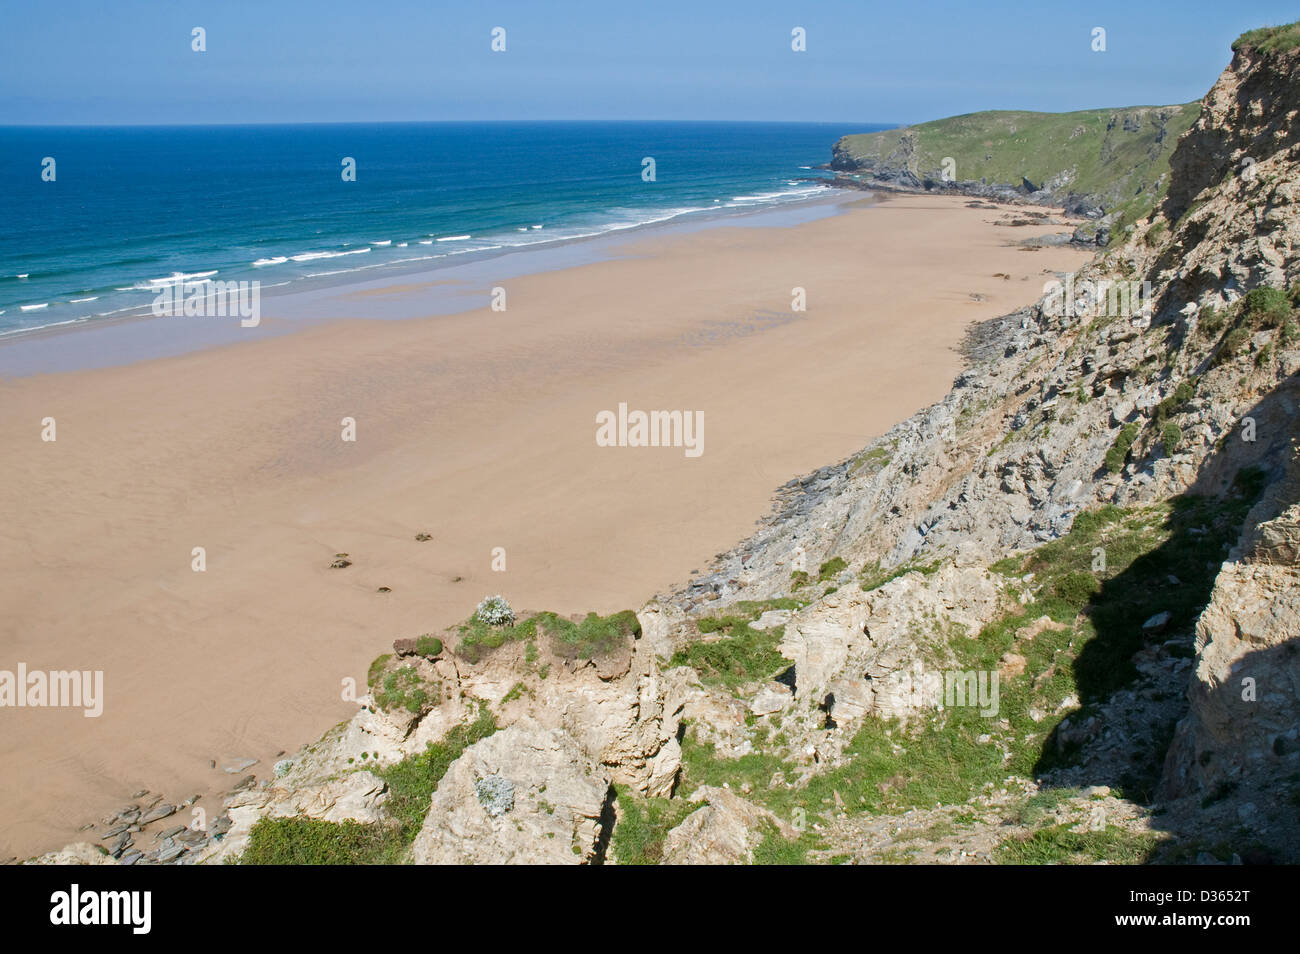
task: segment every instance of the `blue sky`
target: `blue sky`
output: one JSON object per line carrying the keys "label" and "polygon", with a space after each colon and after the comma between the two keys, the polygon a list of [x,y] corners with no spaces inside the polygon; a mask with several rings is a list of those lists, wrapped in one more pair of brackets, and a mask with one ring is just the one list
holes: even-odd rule
{"label": "blue sky", "polygon": [[[425,0],[220,0],[113,0],[0,0],[0,124],[307,122],[465,119],[697,119],[913,122],[987,108],[1059,110],[1190,101],[1203,95],[1230,58],[1229,42],[1246,29],[1300,17],[1295,2],[1089,2],[980,0],[916,3],[844,2],[551,0],[512,2]],[[1090,31],[1099,25],[1107,30],[1107,52],[1092,52]],[[207,53],[190,51],[191,28],[207,30]],[[490,30],[505,27],[507,52],[492,53]],[[791,52],[791,28],[807,31],[807,52]]]}

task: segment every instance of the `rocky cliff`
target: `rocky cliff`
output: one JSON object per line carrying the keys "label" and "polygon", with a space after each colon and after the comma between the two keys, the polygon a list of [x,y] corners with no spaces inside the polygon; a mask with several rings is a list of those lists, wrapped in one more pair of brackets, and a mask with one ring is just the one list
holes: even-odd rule
{"label": "rocky cliff", "polygon": [[[208,833],[169,832],[151,852],[116,850],[131,861],[687,863],[760,862],[1300,861],[1300,465],[1295,444],[1300,396],[1300,148],[1294,136],[1300,53],[1265,36],[1242,45],[1172,154],[1168,197],[1088,265],[1021,311],[972,329],[969,366],[942,401],[903,422],[854,457],[789,483],[762,527],[680,592],[661,594],[635,613],[567,620],[542,612],[492,626],[474,618],[439,635],[399,641],[376,661],[356,716],[276,767],[275,776],[231,794]],[[52,862],[96,854],[73,845]]]}

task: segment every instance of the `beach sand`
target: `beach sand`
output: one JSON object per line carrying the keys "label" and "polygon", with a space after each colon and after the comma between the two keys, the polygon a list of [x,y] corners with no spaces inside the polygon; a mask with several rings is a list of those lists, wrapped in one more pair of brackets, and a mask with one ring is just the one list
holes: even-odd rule
{"label": "beach sand", "polygon": [[[320,324],[294,334],[116,368],[28,377],[0,383],[0,668],[104,670],[104,715],[52,709],[1,709],[0,856],[50,850],[147,788],[176,801],[201,791],[209,813],[238,777],[220,770],[238,758],[257,758],[264,778],[279,751],[292,752],[356,710],[340,696],[345,676],[364,686],[367,665],[396,638],[432,631],[467,617],[485,595],[501,593],[515,606],[569,613],[638,607],[747,535],[787,479],[850,455],[893,424],[945,394],[963,362],[955,348],[970,322],[1002,314],[1037,299],[1050,270],[1076,269],[1090,254],[1070,247],[1024,250],[1008,244],[1045,230],[993,225],[1001,212],[945,197],[901,196],[879,204],[856,203],[841,215],[787,228],[716,227],[685,235],[646,237],[619,259],[505,281],[508,309],[403,321],[365,321],[368,295],[356,295],[357,318]],[[594,416],[622,402],[633,409],[703,411],[703,455],[692,459],[680,448],[598,448]],[[806,288],[807,312],[791,312],[793,287]],[[40,440],[44,417],[57,420],[57,442]],[[206,548],[206,572],[190,569],[194,547]],[[343,417],[356,419],[356,442],[341,440]],[[506,572],[490,569],[495,547],[505,548]],[[420,282],[406,282],[392,294],[420,295]],[[347,552],[351,567],[328,568],[338,552]]]}

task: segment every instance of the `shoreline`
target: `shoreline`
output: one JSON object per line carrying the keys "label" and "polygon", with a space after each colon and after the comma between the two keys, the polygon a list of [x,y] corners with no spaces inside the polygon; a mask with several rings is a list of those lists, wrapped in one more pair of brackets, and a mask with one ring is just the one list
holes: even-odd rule
{"label": "shoreline", "polygon": [[[392,282],[434,284],[476,280],[482,285],[485,275],[514,278],[617,259],[629,245],[663,236],[688,235],[717,228],[783,228],[843,213],[844,207],[888,201],[886,196],[865,196],[845,189],[828,189],[828,194],[767,207],[703,216],[690,221],[651,223],[597,235],[542,242],[492,254],[466,255],[466,259],[419,265],[387,263],[365,267],[385,270],[381,276],[366,276],[363,269],[350,270],[331,281],[304,279],[287,283],[290,287],[267,298],[276,308],[256,329],[242,329],[236,323],[200,318],[202,324],[139,313],[64,322],[0,334],[0,382],[42,373],[57,373],[123,365],[291,333],[325,320],[316,309],[335,306],[351,295],[390,288]],[[471,310],[475,306],[450,296],[436,302],[423,301],[421,310],[404,317],[456,314]],[[346,308],[338,317],[353,317]]]}
{"label": "shoreline", "polygon": [[[618,255],[620,247],[660,235],[685,234],[718,227],[779,227],[837,213],[836,207],[865,200],[882,201],[885,195],[865,197],[856,190],[833,185],[830,179],[808,179],[808,184],[819,183],[819,192],[750,207],[738,206],[688,210],[665,217],[578,235],[552,238],[511,246],[499,246],[443,255],[377,262],[320,274],[291,277],[262,287],[282,290],[265,297],[299,320],[304,318],[299,300],[313,301],[357,287],[495,268],[512,277],[605,260]],[[13,357],[9,349],[22,350],[30,342],[156,320],[147,303],[101,314],[63,319],[44,325],[0,331],[0,379],[41,372]],[[256,266],[252,263],[228,271],[220,280],[255,281],[257,272],[240,273]],[[195,275],[216,276],[216,270]]]}
{"label": "shoreline", "polygon": [[[341,677],[358,678],[387,642],[462,620],[486,592],[506,592],[512,603],[567,613],[635,608],[741,538],[787,479],[853,453],[893,424],[944,395],[964,360],[956,350],[966,327],[1034,300],[1043,273],[1082,263],[1091,253],[1067,248],[1020,249],[1006,241],[1028,230],[998,225],[960,199],[914,196],[782,228],[711,228],[684,235],[638,236],[622,257],[511,279],[509,308],[400,320],[332,318],[283,334],[124,366],[0,381],[11,414],[0,420],[0,437],[12,448],[0,493],[18,519],[4,533],[18,543],[0,563],[13,657],[33,668],[103,669],[107,695],[104,718],[26,710],[4,752],[34,767],[26,789],[3,789],[4,817],[15,819],[0,853],[24,855],[53,844],[145,787],[175,796],[226,791],[220,766],[251,756],[265,767],[355,709],[337,697]],[[624,402],[634,408],[700,408],[708,419],[706,454],[596,447],[593,415]],[[59,418],[58,443],[35,442],[42,410]],[[388,290],[406,308],[427,302],[420,287]],[[509,552],[509,571],[494,574],[488,560],[496,545]],[[342,444],[337,423],[357,419],[359,442]],[[808,311],[790,312],[793,285],[807,286]],[[202,540],[207,570],[194,574],[189,551]],[[350,553],[348,569],[328,568],[338,552]]]}

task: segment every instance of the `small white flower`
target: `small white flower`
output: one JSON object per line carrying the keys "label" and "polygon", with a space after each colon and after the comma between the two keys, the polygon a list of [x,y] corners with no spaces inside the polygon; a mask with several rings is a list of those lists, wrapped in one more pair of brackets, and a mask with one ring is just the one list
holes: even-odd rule
{"label": "small white flower", "polygon": [[477,607],[475,615],[476,619],[488,625],[497,626],[513,625],[515,621],[515,615],[508,603],[500,594],[484,598]]}

